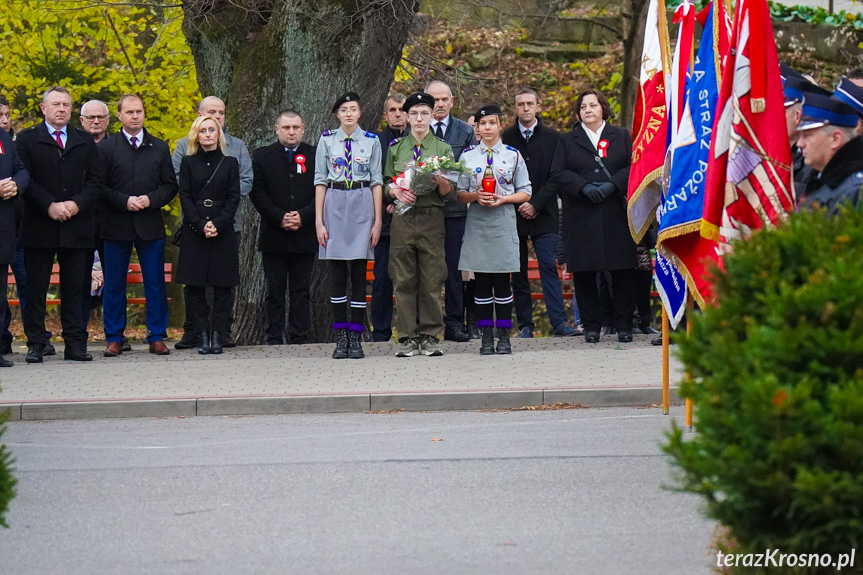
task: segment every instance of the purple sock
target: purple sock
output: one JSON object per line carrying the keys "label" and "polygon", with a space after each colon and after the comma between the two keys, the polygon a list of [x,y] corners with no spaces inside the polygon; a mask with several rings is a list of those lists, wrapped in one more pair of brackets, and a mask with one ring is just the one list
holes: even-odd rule
{"label": "purple sock", "polygon": [[347,322],[334,322],[332,325],[334,330],[348,329],[350,324]]}
{"label": "purple sock", "polygon": [[360,332],[360,333],[364,332],[364,326],[363,324],[351,323],[347,323],[349,324],[345,324],[350,331]]}
{"label": "purple sock", "polygon": [[510,319],[500,319],[496,321],[496,327],[500,328],[504,328],[511,329],[512,327],[512,320]]}
{"label": "purple sock", "polygon": [[486,327],[494,327],[494,321],[491,319],[481,319],[477,321],[477,327],[481,329],[481,328]]}

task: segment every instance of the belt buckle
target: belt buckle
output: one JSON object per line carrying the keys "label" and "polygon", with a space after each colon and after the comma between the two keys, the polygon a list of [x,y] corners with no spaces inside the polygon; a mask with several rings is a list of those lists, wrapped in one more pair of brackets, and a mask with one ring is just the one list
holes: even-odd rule
{"label": "belt buckle", "polygon": [[211,199],[205,199],[203,202],[204,207],[213,207],[213,200]]}

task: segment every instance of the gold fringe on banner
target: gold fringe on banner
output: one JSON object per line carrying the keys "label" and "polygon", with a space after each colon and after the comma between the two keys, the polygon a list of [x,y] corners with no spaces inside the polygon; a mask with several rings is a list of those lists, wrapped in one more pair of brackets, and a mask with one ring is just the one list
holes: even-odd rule
{"label": "gold fringe on banner", "polygon": [[699,220],[685,224],[680,225],[661,231],[657,240],[657,244],[661,244],[665,240],[693,233],[697,233],[701,230],[702,220]]}
{"label": "gold fringe on banner", "polygon": [[631,235],[636,243],[639,243],[655,218],[655,211],[659,204],[659,197],[657,197],[657,203],[651,210],[651,215],[646,220],[641,229],[636,230],[631,219],[630,215],[632,207],[640,198],[648,186],[653,183],[663,173],[663,167],[659,167],[646,175],[632,196],[628,201],[627,208],[628,223]]}
{"label": "gold fringe on banner", "polygon": [[684,278],[688,292],[702,309],[707,306],[706,302],[700,293],[695,288],[695,280],[692,274],[689,270],[671,249],[666,246],[657,246],[657,248],[663,256],[674,265]]}
{"label": "gold fringe on banner", "polygon": [[700,230],[702,237],[706,239],[716,241],[718,242],[720,238],[720,231],[719,226],[706,221],[702,220]]}

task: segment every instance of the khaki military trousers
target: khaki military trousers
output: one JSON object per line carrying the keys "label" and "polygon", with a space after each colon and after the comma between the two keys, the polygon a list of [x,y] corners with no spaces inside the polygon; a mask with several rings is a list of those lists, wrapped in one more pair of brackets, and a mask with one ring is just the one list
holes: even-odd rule
{"label": "khaki military trousers", "polygon": [[444,249],[444,238],[445,232],[443,212],[441,208],[413,208],[402,215],[394,215],[392,220],[389,271],[394,287],[396,318],[395,322],[399,341],[424,335],[438,337],[444,330],[441,295],[447,274]]}

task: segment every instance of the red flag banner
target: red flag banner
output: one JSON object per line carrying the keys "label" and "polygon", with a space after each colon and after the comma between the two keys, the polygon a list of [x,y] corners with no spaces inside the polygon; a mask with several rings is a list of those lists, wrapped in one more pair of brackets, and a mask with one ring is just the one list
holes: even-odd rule
{"label": "red flag banner", "polygon": [[665,86],[665,75],[670,72],[667,53],[667,29],[664,0],[650,0],[646,21],[640,76],[640,89],[637,97],[633,128],[634,137],[632,151],[632,160],[627,195],[630,232],[636,242],[640,241],[653,220],[660,200],[661,190],[656,179],[662,174],[667,146],[668,126]]}
{"label": "red flag banner", "polygon": [[790,145],[786,129],[781,79],[775,42],[766,0],[740,0],[735,14],[731,42],[732,50],[724,64],[713,139],[710,150],[701,234],[725,244],[734,239],[747,239],[755,229],[771,228],[785,221],[796,205],[792,186]]}

